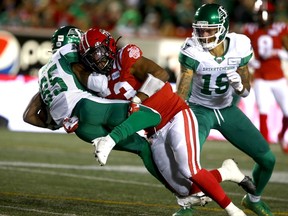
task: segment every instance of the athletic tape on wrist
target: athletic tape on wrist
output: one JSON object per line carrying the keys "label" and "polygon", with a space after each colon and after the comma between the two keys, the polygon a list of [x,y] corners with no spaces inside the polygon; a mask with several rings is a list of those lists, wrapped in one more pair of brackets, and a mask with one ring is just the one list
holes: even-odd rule
{"label": "athletic tape on wrist", "polygon": [[141,99],[137,96],[134,96],[131,101],[134,103],[141,104],[142,103]]}
{"label": "athletic tape on wrist", "polygon": [[150,74],[149,73],[147,78],[141,87],[138,91],[143,93],[150,97],[151,96],[164,86],[165,83],[161,80],[157,78]]}

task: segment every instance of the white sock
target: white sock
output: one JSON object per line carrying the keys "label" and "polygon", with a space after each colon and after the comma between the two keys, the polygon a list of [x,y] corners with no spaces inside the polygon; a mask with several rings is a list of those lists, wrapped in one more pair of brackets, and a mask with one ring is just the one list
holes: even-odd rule
{"label": "white sock", "polygon": [[220,167],[220,168],[217,169],[221,176],[222,180],[223,181],[230,180],[230,173],[225,170],[227,169],[224,169]]}
{"label": "white sock", "polygon": [[254,202],[259,202],[261,198],[261,196],[259,196],[253,195],[248,193],[248,198],[249,196],[250,201],[256,203]]}
{"label": "white sock", "polygon": [[233,213],[238,212],[240,209],[231,202],[225,209],[225,210],[228,214],[229,215],[233,215]]}

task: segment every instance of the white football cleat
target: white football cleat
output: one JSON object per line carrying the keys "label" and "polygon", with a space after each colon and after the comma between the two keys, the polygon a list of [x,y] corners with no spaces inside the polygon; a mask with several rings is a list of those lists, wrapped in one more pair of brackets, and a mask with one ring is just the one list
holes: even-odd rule
{"label": "white football cleat", "polygon": [[177,202],[180,206],[184,207],[201,206],[205,206],[207,203],[212,201],[212,199],[204,194],[203,192],[200,192],[196,193],[186,197],[180,197],[176,196],[177,200]]}
{"label": "white football cleat", "polygon": [[92,145],[95,146],[95,156],[97,159],[100,165],[103,166],[106,164],[108,157],[111,151],[116,144],[114,140],[108,135],[106,137],[102,137],[92,140]]}
{"label": "white football cleat", "polygon": [[240,183],[245,177],[245,175],[241,172],[236,163],[233,159],[228,159],[223,162],[221,167],[217,170],[220,172],[222,179],[222,181],[224,181],[228,180],[236,183]]}

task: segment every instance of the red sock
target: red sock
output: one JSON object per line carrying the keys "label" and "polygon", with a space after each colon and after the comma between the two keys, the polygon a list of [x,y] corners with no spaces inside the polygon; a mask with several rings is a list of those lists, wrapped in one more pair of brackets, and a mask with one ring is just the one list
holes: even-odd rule
{"label": "red sock", "polygon": [[259,129],[261,133],[266,140],[268,143],[269,141],[268,129],[267,124],[267,115],[265,114],[260,114],[260,125]]}
{"label": "red sock", "polygon": [[208,171],[215,177],[215,178],[218,182],[219,183],[223,182],[222,181],[222,179],[221,175],[217,169],[213,170]]}
{"label": "red sock", "polygon": [[[218,182],[219,183],[223,182],[222,181],[222,179],[221,175],[217,169],[213,170],[208,171],[215,177],[215,178]],[[195,184],[192,184],[190,194],[194,194],[199,192],[201,191],[199,187]]]}
{"label": "red sock", "polygon": [[284,135],[288,127],[288,117],[284,116],[283,115],[282,122],[282,128],[280,132],[280,136],[283,137],[284,137]]}
{"label": "red sock", "polygon": [[225,209],[231,202],[230,198],[226,195],[223,189],[217,181],[215,177],[208,171],[204,169],[201,169],[197,174],[191,177],[191,179],[193,182],[195,184],[208,196],[214,200],[221,208]]}

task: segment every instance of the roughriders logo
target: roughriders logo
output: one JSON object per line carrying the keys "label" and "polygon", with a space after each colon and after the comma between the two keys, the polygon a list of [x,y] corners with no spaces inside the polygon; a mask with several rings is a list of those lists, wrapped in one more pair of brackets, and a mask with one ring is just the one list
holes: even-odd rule
{"label": "roughriders logo", "polygon": [[20,45],[17,39],[10,33],[6,31],[0,31],[0,74],[17,74],[19,69],[19,63],[20,49]]}
{"label": "roughriders logo", "polygon": [[133,46],[129,48],[128,49],[130,59],[131,58],[138,59],[140,56],[140,51],[138,47]]}
{"label": "roughriders logo", "polygon": [[219,7],[218,11],[219,21],[220,22],[224,23],[226,18],[228,17],[227,13],[223,7],[221,7],[223,6]]}

